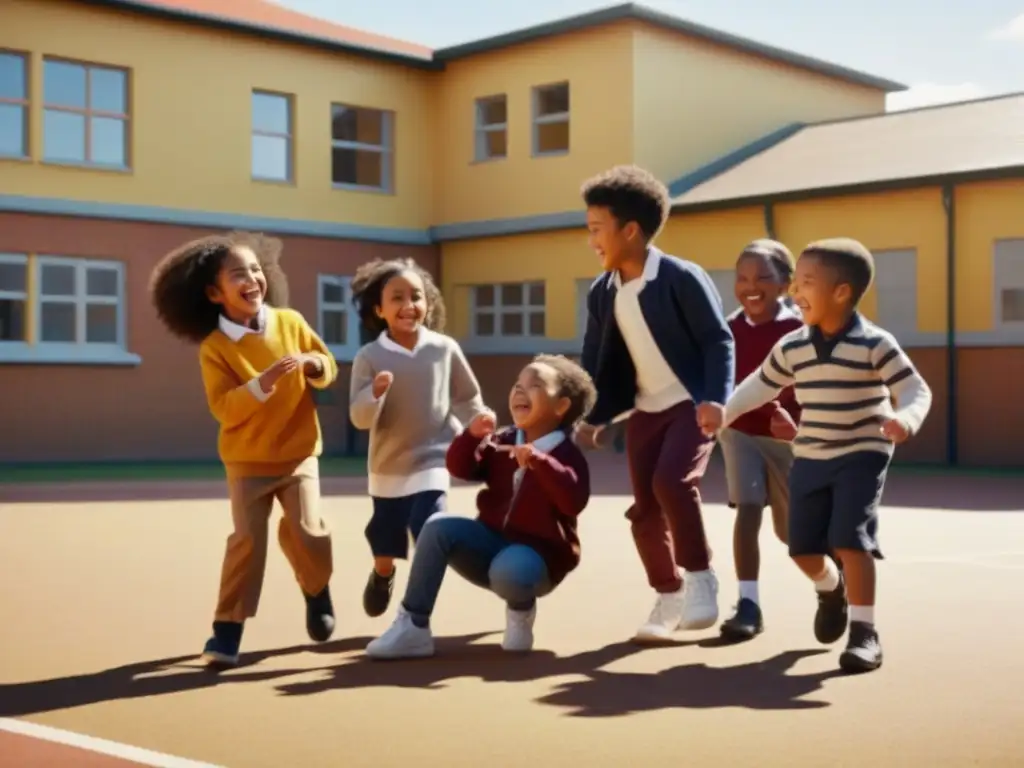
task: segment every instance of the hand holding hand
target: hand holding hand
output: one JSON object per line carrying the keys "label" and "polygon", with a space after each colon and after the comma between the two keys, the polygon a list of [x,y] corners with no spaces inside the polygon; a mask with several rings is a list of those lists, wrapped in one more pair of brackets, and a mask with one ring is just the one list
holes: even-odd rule
{"label": "hand holding hand", "polygon": [[590,424],[583,422],[576,427],[574,434],[574,439],[578,446],[585,449],[596,449],[600,447],[598,440],[600,432],[600,428]]}
{"label": "hand holding hand", "polygon": [[277,381],[286,375],[298,370],[300,366],[300,361],[299,356],[290,354],[282,357],[274,363],[260,375],[259,380],[260,389],[265,393],[270,393],[273,389]]}
{"label": "hand holding hand", "polygon": [[496,426],[496,420],[494,414],[488,412],[484,412],[476,415],[470,422],[467,428],[470,434],[475,438],[482,439],[494,433]]}
{"label": "hand holding hand", "polygon": [[771,433],[773,437],[779,440],[791,441],[796,437],[797,431],[797,426],[793,420],[791,414],[784,409],[780,408],[771,416],[770,427]]}
{"label": "hand holding hand", "polygon": [[714,437],[723,426],[725,414],[725,409],[723,405],[715,402],[704,402],[697,405],[696,412],[697,421],[699,426],[706,436],[710,437]]}
{"label": "hand holding hand", "polygon": [[882,422],[880,430],[882,435],[896,444],[900,444],[909,438],[910,432],[906,425],[899,419],[893,418]]}
{"label": "hand holding hand", "polygon": [[372,385],[372,394],[375,399],[379,399],[384,396],[389,389],[394,379],[393,373],[387,371],[382,371],[374,377]]}

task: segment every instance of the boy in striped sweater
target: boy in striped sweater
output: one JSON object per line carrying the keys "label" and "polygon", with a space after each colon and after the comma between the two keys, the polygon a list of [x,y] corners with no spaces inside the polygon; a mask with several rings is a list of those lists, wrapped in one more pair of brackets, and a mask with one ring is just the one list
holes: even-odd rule
{"label": "boy in striped sweater", "polygon": [[[798,567],[813,581],[819,598],[814,628],[818,641],[832,644],[845,634],[849,620],[848,645],[840,657],[840,667],[847,672],[871,671],[882,665],[883,653],[874,621],[876,579],[874,559],[882,557],[877,538],[879,501],[894,447],[918,432],[931,406],[931,390],[892,335],[863,318],[855,308],[873,280],[874,268],[871,252],[855,239],[820,240],[807,246],[797,262],[793,294],[807,325],[782,337],[762,366],[743,381],[725,406],[701,425],[709,434],[776,397],[781,389],[793,385],[802,411],[794,446],[795,459],[790,475],[789,550]],[[834,552],[842,564],[841,570],[829,555]]]}

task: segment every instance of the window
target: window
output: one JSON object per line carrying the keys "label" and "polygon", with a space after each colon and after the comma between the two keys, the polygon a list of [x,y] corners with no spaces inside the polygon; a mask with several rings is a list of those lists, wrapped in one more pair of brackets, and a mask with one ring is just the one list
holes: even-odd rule
{"label": "window", "polygon": [[393,191],[392,172],[394,114],[388,111],[340,104],[332,104],[332,181],[335,187],[362,190]]}
{"label": "window", "polygon": [[995,245],[994,258],[994,283],[995,327],[1006,329],[1024,329],[1024,239],[996,241]]}
{"label": "window", "polygon": [[545,284],[540,282],[473,286],[472,292],[472,335],[476,337],[545,337]]}
{"label": "window", "polygon": [[253,90],[252,97],[251,176],[255,180],[285,182],[293,182],[292,109],[292,98],[286,95]]}
{"label": "window", "polygon": [[351,359],[361,346],[360,325],[356,311],[351,300],[351,278],[342,276],[320,275],[318,279],[318,332],[335,356],[342,359]]}
{"label": "window", "polygon": [[478,99],[476,103],[476,141],[475,160],[480,161],[500,159],[507,157],[507,98],[504,94]]}
{"label": "window", "polygon": [[14,343],[24,343],[28,341],[27,334],[28,282],[28,259],[26,255],[0,254],[0,347]]}
{"label": "window", "polygon": [[708,274],[715,286],[722,301],[724,314],[727,317],[741,307],[735,296],[735,286],[736,274],[734,269],[720,269],[718,270],[708,270]]}
{"label": "window", "polygon": [[43,120],[44,160],[120,168],[128,167],[128,76],[125,70],[50,59],[44,59],[44,111]]}
{"label": "window", "polygon": [[24,55],[8,52],[0,51],[0,157],[27,157],[28,151],[28,77],[27,59]]}
{"label": "window", "polygon": [[878,251],[873,252],[875,262],[876,276],[874,281],[877,297],[877,308],[876,315],[878,324],[901,340],[909,340],[918,332],[917,315],[918,298],[917,293],[917,255],[914,249],[906,250]]}
{"label": "window", "polygon": [[533,93],[533,155],[542,155],[563,154],[569,152],[570,140],[570,104],[568,83],[562,83],[535,87]]}

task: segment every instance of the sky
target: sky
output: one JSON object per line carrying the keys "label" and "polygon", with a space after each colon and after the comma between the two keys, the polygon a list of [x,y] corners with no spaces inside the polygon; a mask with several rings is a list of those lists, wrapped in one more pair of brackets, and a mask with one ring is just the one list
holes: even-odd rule
{"label": "sky", "polygon": [[[705,25],[907,84],[910,91],[890,96],[888,109],[895,110],[1024,90],[1024,0],[949,0],[948,4],[931,0],[681,0],[649,0],[643,5]],[[373,0],[275,0],[281,5],[346,25],[438,48],[617,4],[615,0]]]}

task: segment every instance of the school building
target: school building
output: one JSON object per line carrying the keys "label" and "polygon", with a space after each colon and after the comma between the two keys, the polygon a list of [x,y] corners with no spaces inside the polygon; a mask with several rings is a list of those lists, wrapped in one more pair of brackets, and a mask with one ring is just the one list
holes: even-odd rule
{"label": "school building", "polygon": [[513,373],[534,352],[580,352],[585,291],[599,267],[587,245],[578,187],[585,178],[617,163],[636,162],[670,183],[676,208],[658,244],[709,269],[732,308],[731,267],[748,240],[770,234],[797,250],[809,240],[836,235],[856,236],[876,252],[879,276],[863,310],[897,334],[936,392],[934,409],[923,433],[899,453],[902,460],[1024,466],[1024,405],[1016,390],[1024,371],[1024,99],[1016,96],[885,115],[885,96],[904,87],[898,83],[730,35],[629,3],[439,51],[347,28],[255,0],[4,0],[0,47],[0,462],[213,458],[217,429],[205,406],[195,349],[172,339],[158,322],[148,298],[148,275],[161,255],[188,238],[234,228],[264,231],[283,238],[293,301],[330,344],[344,371],[337,387],[319,401],[327,452],[343,454],[359,442],[347,418],[347,366],[361,342],[347,287],[356,266],[374,257],[413,256],[437,275],[449,308],[449,332],[463,344],[492,404],[502,411]]}

